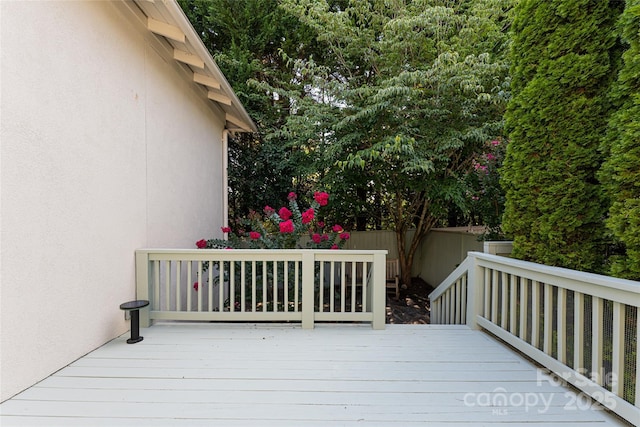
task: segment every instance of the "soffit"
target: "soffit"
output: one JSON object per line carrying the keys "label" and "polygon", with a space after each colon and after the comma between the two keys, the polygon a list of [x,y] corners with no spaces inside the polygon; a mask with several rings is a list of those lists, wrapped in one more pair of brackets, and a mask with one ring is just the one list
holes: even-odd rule
{"label": "soffit", "polygon": [[205,97],[222,111],[225,117],[227,129],[234,132],[256,132],[257,128],[199,37],[186,16],[175,0],[128,0],[123,1],[136,16],[142,25],[159,40],[165,51],[166,56],[177,62],[185,72],[185,77],[199,87]]}

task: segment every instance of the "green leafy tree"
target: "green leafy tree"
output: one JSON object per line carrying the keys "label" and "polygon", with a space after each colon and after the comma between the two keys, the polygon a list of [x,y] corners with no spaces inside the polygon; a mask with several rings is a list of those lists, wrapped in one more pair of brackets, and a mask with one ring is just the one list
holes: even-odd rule
{"label": "green leafy tree", "polygon": [[[339,200],[338,205],[352,209],[341,212],[358,228],[361,217],[382,225],[382,215],[396,232],[403,283],[410,282],[413,258],[421,240],[435,224],[445,216],[451,202],[467,211],[469,200],[465,175],[473,166],[472,160],[486,142],[500,134],[504,107],[508,96],[506,50],[508,42],[505,32],[509,22],[510,1],[452,1],[441,0],[401,1],[349,1],[337,8],[325,1],[307,0],[289,0],[283,2],[288,12],[295,15],[319,34],[319,41],[327,46],[326,67],[319,67],[311,61],[300,61],[294,64],[299,73],[308,77],[307,96],[303,98],[289,95],[296,110],[289,118],[282,131],[298,147],[304,158],[317,172],[317,180]],[[406,241],[408,229],[416,229],[413,240]]]}
{"label": "green leafy tree", "polygon": [[514,255],[522,259],[587,271],[600,271],[603,264],[603,221],[605,206],[596,174],[601,162],[598,146],[606,130],[609,108],[607,94],[616,71],[618,49],[616,42],[615,22],[620,12],[620,2],[600,0],[520,0],[513,26],[512,83],[513,96],[505,117],[510,139],[502,172],[502,182],[506,190],[506,204],[502,227],[514,237]]}
{"label": "green leafy tree", "polygon": [[623,245],[623,254],[613,257],[610,273],[616,276],[640,281],[640,65],[640,0],[628,0],[620,24],[623,40],[628,47],[623,56],[624,64],[619,74],[615,92],[616,101],[619,107],[613,115],[609,124],[609,133],[604,143],[603,151],[607,157],[601,171],[600,176],[611,204],[606,224],[616,241]]}

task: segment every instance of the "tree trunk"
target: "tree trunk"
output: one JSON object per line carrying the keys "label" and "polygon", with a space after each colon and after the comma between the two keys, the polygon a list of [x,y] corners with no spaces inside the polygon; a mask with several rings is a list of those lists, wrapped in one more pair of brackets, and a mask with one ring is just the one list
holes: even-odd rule
{"label": "tree trunk", "polygon": [[397,248],[401,275],[400,280],[401,284],[410,284],[411,280],[411,264],[408,264],[407,254],[405,250],[406,230],[396,228],[396,234]]}
{"label": "tree trunk", "polygon": [[402,225],[401,221],[397,221],[395,230],[396,236],[398,255],[401,272],[401,284],[410,285],[412,277],[412,268],[415,255],[423,238],[431,229],[436,222],[436,218],[430,215],[428,211],[429,207],[429,201],[425,200],[420,211],[420,216],[415,232],[408,249],[406,249],[406,235],[408,227]]}
{"label": "tree trunk", "polygon": [[[368,217],[366,213],[362,212],[358,212],[356,215],[356,231],[366,231],[367,221]],[[362,188],[356,188],[356,195],[358,199],[362,204],[366,204],[367,190]]]}

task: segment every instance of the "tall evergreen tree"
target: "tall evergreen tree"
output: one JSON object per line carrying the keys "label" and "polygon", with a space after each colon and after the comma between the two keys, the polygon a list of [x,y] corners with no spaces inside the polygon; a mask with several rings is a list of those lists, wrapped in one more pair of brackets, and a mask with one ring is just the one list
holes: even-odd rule
{"label": "tall evergreen tree", "polygon": [[316,33],[302,23],[295,17],[279,8],[279,0],[180,0],[180,4],[259,129],[257,134],[241,134],[231,137],[229,147],[230,165],[229,174],[231,215],[244,216],[252,209],[258,209],[277,200],[285,200],[287,194],[305,180],[297,178],[306,174],[292,158],[296,155],[281,140],[264,138],[281,127],[290,113],[289,101],[249,84],[251,80],[267,82],[271,85],[289,90],[299,90],[298,77],[288,64],[287,58],[304,58],[322,53],[316,42]]}
{"label": "tall evergreen tree", "polygon": [[627,0],[625,10],[621,18],[620,23],[623,41],[627,44],[627,49],[623,55],[623,66],[619,74],[615,94],[619,107],[611,119],[608,137],[604,143],[603,152],[607,158],[603,166],[600,176],[611,203],[607,225],[617,242],[623,244],[623,254],[613,257],[610,273],[615,276],[636,280],[640,280],[640,31],[640,0]]}
{"label": "tall evergreen tree", "polygon": [[605,205],[596,174],[601,164],[598,148],[607,126],[609,108],[607,95],[616,72],[617,54],[615,23],[621,11],[621,2],[613,0],[520,0],[513,28],[512,71],[512,98],[507,109],[506,124],[510,139],[502,172],[502,182],[507,192],[503,228],[514,237],[514,255],[519,258],[552,265],[590,271],[601,271],[603,264],[603,242]]}

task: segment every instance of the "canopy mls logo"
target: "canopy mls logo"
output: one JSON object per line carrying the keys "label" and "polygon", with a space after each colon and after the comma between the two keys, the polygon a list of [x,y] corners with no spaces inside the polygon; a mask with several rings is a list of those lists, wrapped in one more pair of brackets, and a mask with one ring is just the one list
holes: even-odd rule
{"label": "canopy mls logo", "polygon": [[523,408],[527,413],[534,410],[541,414],[548,412],[552,404],[554,397],[554,393],[528,392],[513,392],[509,393],[505,388],[499,387],[490,392],[478,393],[467,393],[464,397],[464,406],[471,407],[490,408],[493,415],[499,415],[503,416],[509,414],[509,409],[518,408]]}
{"label": "canopy mls logo", "polygon": [[[548,413],[553,407],[568,411],[587,410],[601,410],[602,408],[597,401],[610,408],[615,408],[615,402],[611,396],[603,392],[594,392],[591,396],[582,392],[577,393],[572,391],[556,389],[534,392],[509,392],[505,387],[498,387],[489,392],[475,393],[466,393],[463,400],[466,407],[489,408],[494,416],[508,416],[510,410],[518,409],[519,412],[523,407],[525,413],[534,412],[541,414]],[[547,370],[537,369],[536,378],[537,387],[551,386],[555,388],[565,387],[565,380],[570,377],[569,373],[558,376]],[[608,374],[605,378],[605,385],[614,384],[617,379],[614,374]],[[589,383],[589,379],[584,376],[583,384],[576,382],[575,386],[580,387]]]}

